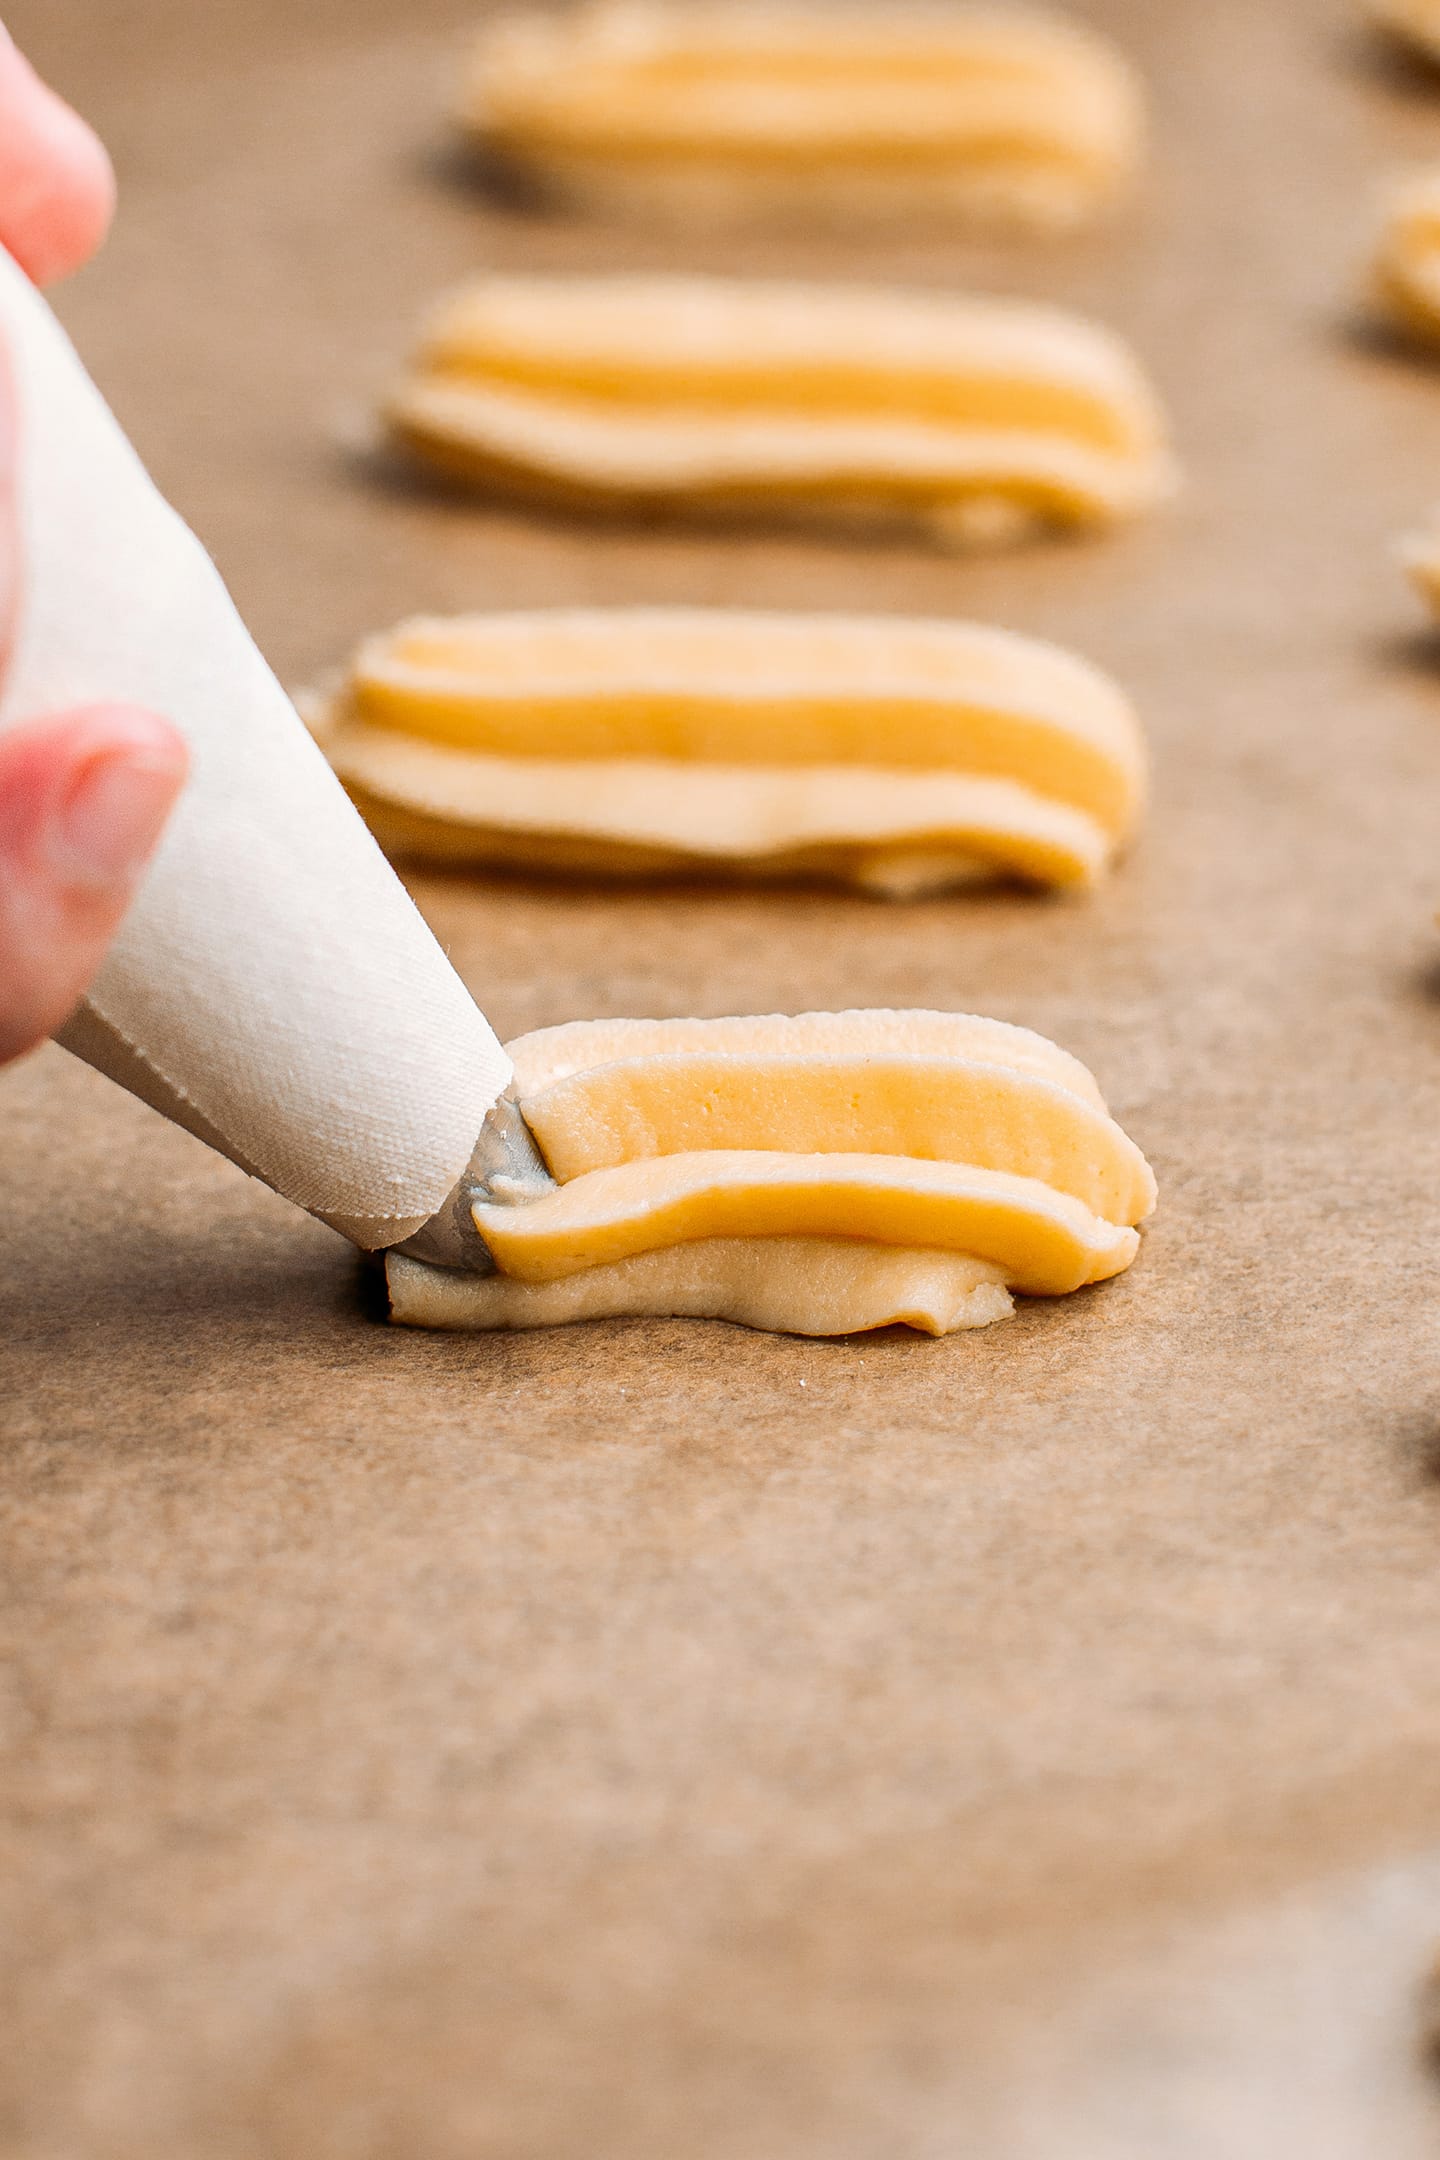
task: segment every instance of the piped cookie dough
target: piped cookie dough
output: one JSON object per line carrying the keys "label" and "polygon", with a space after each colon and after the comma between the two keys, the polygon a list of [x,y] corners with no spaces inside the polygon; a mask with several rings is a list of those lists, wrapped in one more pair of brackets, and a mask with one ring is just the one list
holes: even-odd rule
{"label": "piped cookie dough", "polygon": [[1416,53],[1429,60],[1440,62],[1440,0],[1364,0],[1364,10],[1377,26],[1399,39]]}
{"label": "piped cookie dough", "polygon": [[1435,616],[1440,616],[1440,508],[1431,515],[1426,525],[1402,539],[1396,551],[1399,560],[1414,587]]}
{"label": "piped cookie dough", "polygon": [[484,491],[576,508],[906,529],[959,549],[1007,544],[1047,527],[1103,527],[1145,511],[1171,493],[1175,476],[1160,405],[1123,342],[1085,320],[1033,303],[873,288],[657,275],[626,278],[487,276],[441,306],[385,409],[392,436],[413,454]]}
{"label": "piped cookie dough", "polygon": [[641,0],[600,0],[568,14],[512,13],[490,23],[476,42],[461,98],[459,118],[489,154],[554,198],[626,217],[687,227],[783,222],[841,227],[918,218],[1061,230],[1089,219],[1122,189],[1138,163],[1143,127],[1141,94],[1131,67],[1107,41],[1051,13],[897,0],[872,8],[805,0],[657,5]]}
{"label": "piped cookie dough", "polygon": [[552,611],[413,620],[363,644],[335,694],[308,707],[319,740],[384,846],[419,860],[642,875],[689,873],[768,878],[828,878],[899,898],[998,875],[1054,887],[1092,885],[1133,831],[1144,798],[1145,756],[1139,725],[1123,693],[1099,671],[1057,647],[990,628],[956,622],[686,609]]}
{"label": "piped cookie dough", "polygon": [[1392,186],[1386,198],[1372,266],[1372,285],[1380,308],[1396,325],[1430,345],[1440,345],[1440,170],[1440,165],[1412,173]]}
{"label": "piped cookie dough", "polygon": [[707,1021],[595,1022],[539,1031],[510,1044],[517,1099],[556,1184],[537,1200],[477,1203],[473,1215],[498,1271],[477,1279],[395,1258],[388,1265],[393,1318],[420,1327],[520,1328],[639,1313],[724,1318],[785,1332],[826,1336],[902,1322],[934,1335],[987,1324],[1012,1310],[1011,1292],[1055,1297],[1118,1274],[1130,1265],[1156,1192],[1150,1166],[1107,1111],[1089,1071],[1043,1038],[1001,1022],[928,1012],[853,1012]]}

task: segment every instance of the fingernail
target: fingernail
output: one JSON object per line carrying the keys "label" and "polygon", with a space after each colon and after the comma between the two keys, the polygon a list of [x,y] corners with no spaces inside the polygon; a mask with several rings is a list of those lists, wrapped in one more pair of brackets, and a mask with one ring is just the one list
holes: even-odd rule
{"label": "fingernail", "polygon": [[48,849],[54,869],[70,882],[101,888],[133,883],[152,854],[172,808],[181,774],[174,759],[133,748],[93,759],[52,818]]}

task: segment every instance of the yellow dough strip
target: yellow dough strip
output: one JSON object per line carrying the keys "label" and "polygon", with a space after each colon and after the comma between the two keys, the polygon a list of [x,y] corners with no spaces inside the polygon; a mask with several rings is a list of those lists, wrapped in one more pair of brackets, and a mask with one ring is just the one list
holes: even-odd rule
{"label": "yellow dough strip", "polygon": [[551,1281],[636,1253],[713,1237],[818,1236],[957,1251],[997,1264],[1012,1288],[1053,1296],[1114,1275],[1129,1265],[1139,1244],[1135,1230],[1101,1220],[1074,1199],[1032,1179],[969,1166],[866,1155],[823,1155],[723,1150],[681,1154],[596,1170],[524,1205],[476,1204],[474,1220],[502,1273],[525,1282]]}
{"label": "yellow dough strip", "polygon": [[974,1061],[864,1056],[730,1058],[674,1053],[614,1063],[569,1077],[523,1099],[523,1112],[553,1175],[563,1183],[600,1169],[700,1150],[745,1151],[776,1149],[798,1154],[901,1156],[1012,1172],[1072,1195],[1094,1213],[1125,1224],[1137,1221],[1154,1207],[1155,1181],[1141,1152],[1114,1121],[1052,1080]]}

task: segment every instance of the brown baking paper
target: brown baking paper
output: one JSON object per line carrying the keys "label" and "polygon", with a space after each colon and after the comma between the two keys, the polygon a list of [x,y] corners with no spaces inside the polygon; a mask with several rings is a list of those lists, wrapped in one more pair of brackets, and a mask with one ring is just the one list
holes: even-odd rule
{"label": "brown baking paper", "polygon": [[1352,314],[1372,184],[1440,145],[1440,83],[1382,63],[1341,0],[1098,0],[1086,12],[1136,51],[1155,95],[1151,188],[1106,230],[1051,246],[691,240],[698,268],[1012,289],[1091,310],[1132,336],[1170,401],[1190,485],[1173,510],[1112,539],[963,563],[906,549],[532,520],[410,487],[347,445],[426,301],[475,266],[662,268],[675,243],[498,206],[445,151],[444,97],[470,9],[458,0],[240,0],[225,9],[20,0],[10,23],[115,144],[126,207],[105,258],[61,298],[66,320],[157,479],[203,536],[283,681],[304,682],[405,611],[619,600],[965,612],[1075,644],[1128,684],[1156,747],[1155,810],[1137,854],[1088,902],[993,894],[896,908],[840,896],[419,879],[418,898],[503,1036],[571,1017],[919,1004],[998,1013],[1079,1053],[1159,1172],[1162,1204],[1129,1275],[975,1335],[801,1343],[710,1324],[633,1322],[509,1340],[413,1336],[379,1326],[341,1242],[56,1051],[1,1078],[0,1615],[7,1651],[0,1799],[0,2148],[25,2160],[290,2160],[834,2160],[1421,2155],[1438,2128],[1417,2034],[1421,1979],[1440,1934],[1440,943],[1440,658],[1385,550],[1440,492],[1440,374],[1358,334]]}

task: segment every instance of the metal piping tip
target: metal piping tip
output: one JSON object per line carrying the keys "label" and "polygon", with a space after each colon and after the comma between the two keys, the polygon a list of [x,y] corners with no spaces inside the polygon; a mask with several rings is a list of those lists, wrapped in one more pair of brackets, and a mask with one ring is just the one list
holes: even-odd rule
{"label": "metal piping tip", "polygon": [[486,1116],[466,1170],[428,1223],[390,1249],[431,1265],[477,1274],[495,1272],[495,1261],[474,1223],[472,1209],[475,1201],[523,1206],[556,1186],[515,1099],[503,1094]]}

